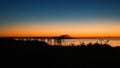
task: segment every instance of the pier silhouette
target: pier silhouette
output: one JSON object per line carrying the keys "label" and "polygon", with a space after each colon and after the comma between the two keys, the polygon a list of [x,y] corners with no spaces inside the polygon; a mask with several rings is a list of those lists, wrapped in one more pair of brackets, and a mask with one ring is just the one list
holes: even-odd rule
{"label": "pier silhouette", "polygon": [[46,42],[50,45],[62,45],[62,41],[64,41],[64,39],[73,39],[73,38],[69,36],[71,35],[61,35],[59,36],[51,36],[37,37],[12,37],[14,40],[19,41],[39,41]]}

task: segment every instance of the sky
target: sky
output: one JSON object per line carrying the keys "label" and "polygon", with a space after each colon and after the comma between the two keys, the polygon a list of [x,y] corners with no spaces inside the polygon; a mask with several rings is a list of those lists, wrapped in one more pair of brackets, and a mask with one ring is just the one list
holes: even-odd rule
{"label": "sky", "polygon": [[120,37],[120,30],[119,32],[120,26],[120,0],[0,0],[0,36],[55,36],[64,34],[68,34],[75,37]]}

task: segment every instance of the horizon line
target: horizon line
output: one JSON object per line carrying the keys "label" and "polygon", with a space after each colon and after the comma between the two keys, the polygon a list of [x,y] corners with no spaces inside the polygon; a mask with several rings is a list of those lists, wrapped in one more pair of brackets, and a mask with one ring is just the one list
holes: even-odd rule
{"label": "horizon line", "polygon": [[[73,36],[69,36],[76,39],[83,38],[120,38],[120,36],[100,36],[102,37],[98,36],[94,36],[90,37],[86,36],[87,37],[83,36],[85,37],[77,36],[79,37]],[[61,35],[57,36],[0,36],[0,38],[6,38],[19,37],[59,37]]]}

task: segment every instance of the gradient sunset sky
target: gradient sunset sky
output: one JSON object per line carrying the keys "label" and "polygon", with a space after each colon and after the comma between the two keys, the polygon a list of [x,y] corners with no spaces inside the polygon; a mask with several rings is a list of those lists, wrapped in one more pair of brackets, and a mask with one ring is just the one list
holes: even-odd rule
{"label": "gradient sunset sky", "polygon": [[104,37],[102,36],[109,37],[120,37],[120,0],[0,0],[0,36],[55,36],[64,34],[68,34],[75,37]]}

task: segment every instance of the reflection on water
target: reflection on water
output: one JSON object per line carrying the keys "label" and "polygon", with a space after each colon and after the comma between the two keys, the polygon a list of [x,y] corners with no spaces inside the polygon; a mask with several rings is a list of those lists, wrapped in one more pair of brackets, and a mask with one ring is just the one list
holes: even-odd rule
{"label": "reflection on water", "polygon": [[106,38],[102,39],[104,38],[97,39],[99,38],[95,39],[59,39],[45,38],[40,38],[42,39],[38,38],[40,39],[30,38],[17,38],[14,40],[18,40],[29,41],[33,41],[34,40],[47,42],[49,45],[60,45],[64,46],[75,45],[77,46],[83,43],[85,44],[92,43],[93,44],[97,42],[97,43],[101,44],[105,44],[105,43],[109,44],[114,47],[115,46],[120,46],[120,38]]}
{"label": "reflection on water", "polygon": [[[51,45],[61,45],[66,46],[73,45],[77,45],[75,46],[82,44],[83,43],[85,44],[92,43],[92,44],[97,43],[95,42],[102,44],[100,43],[104,44],[108,39],[104,39],[102,42],[98,39],[67,39],[59,40],[53,39],[51,40],[47,40],[46,42]],[[106,42],[112,46],[120,46],[120,38],[113,38],[109,39],[109,42]]]}

